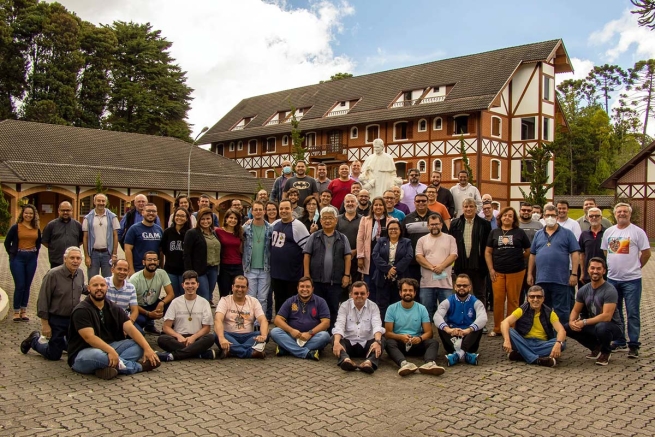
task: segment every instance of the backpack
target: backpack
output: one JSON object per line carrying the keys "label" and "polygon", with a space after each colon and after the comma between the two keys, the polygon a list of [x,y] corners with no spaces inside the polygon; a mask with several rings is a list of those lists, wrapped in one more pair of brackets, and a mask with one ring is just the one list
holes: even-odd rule
{"label": "backpack", "polygon": [[135,213],[135,208],[131,208],[125,215],[125,228],[123,231],[119,240],[119,244],[124,251],[124,243],[127,233],[129,229],[134,223],[136,214]]}

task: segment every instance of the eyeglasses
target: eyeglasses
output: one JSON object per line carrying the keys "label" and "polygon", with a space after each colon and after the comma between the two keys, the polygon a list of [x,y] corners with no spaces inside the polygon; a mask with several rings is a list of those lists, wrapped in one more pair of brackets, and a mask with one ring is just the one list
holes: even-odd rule
{"label": "eyeglasses", "polygon": [[400,230],[395,228],[390,228],[392,229],[388,229],[388,232],[400,232]]}
{"label": "eyeglasses", "polygon": [[395,200],[395,197],[383,197],[384,200]]}
{"label": "eyeglasses", "polygon": [[158,210],[145,210],[146,213],[155,213],[156,215],[157,211]]}
{"label": "eyeglasses", "polygon": [[470,286],[469,284],[455,284],[454,287],[457,288],[466,288]]}
{"label": "eyeglasses", "polygon": [[415,198],[414,202],[417,203],[427,203],[427,200],[423,199],[424,200],[416,200]]}
{"label": "eyeglasses", "polygon": [[540,300],[544,298],[544,296],[540,295],[528,295],[527,298],[530,299],[536,300]]}
{"label": "eyeglasses", "polygon": [[433,223],[428,225],[430,227],[438,227],[443,225],[440,223]]}
{"label": "eyeglasses", "polygon": [[599,218],[602,216],[600,215],[590,215],[587,217],[592,218]]}
{"label": "eyeglasses", "polygon": [[355,296],[366,296],[367,293],[365,292],[352,292],[352,295]]}

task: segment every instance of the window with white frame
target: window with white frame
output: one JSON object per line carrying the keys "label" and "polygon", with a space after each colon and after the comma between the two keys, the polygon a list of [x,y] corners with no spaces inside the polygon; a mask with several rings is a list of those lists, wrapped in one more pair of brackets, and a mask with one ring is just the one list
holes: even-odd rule
{"label": "window with white frame", "polygon": [[288,146],[289,142],[288,136],[286,135],[285,134],[282,138],[282,145],[284,146]]}
{"label": "window with white frame", "polygon": [[257,154],[257,140],[253,139],[254,140],[249,140],[248,145],[248,154],[251,155]]}
{"label": "window with white frame", "polygon": [[425,160],[419,160],[417,165],[417,169],[418,167],[420,173],[425,173],[426,171],[426,164]]}
{"label": "window with white frame", "polygon": [[458,179],[459,172],[464,169],[463,164],[463,160],[460,158],[456,158],[452,160],[452,179]]}
{"label": "window with white frame", "polygon": [[396,162],[395,164],[397,177],[404,179],[406,178],[407,167],[407,163],[405,162]]}
{"label": "window with white frame", "polygon": [[242,151],[243,149],[243,143],[242,141],[238,141],[237,145],[237,149],[238,151]]}
{"label": "window with white frame", "polygon": [[546,76],[544,76],[543,85],[543,99],[546,100],[550,100],[550,87],[551,81],[550,77]]}
{"label": "window with white frame", "polygon": [[490,178],[493,180],[500,180],[501,178],[501,161],[496,159],[492,159],[490,165],[491,165],[490,172]]}
{"label": "window with white frame", "polygon": [[468,134],[469,132],[468,126],[469,116],[467,115],[459,115],[454,117],[454,129],[453,134],[456,135]]}
{"label": "window with white frame", "polygon": [[305,147],[312,147],[316,145],[316,134],[314,133],[307,133],[305,137]]}
{"label": "window with white frame", "polygon": [[270,169],[268,170],[266,170],[265,175],[266,178],[275,178],[275,171]]}
{"label": "window with white frame", "polygon": [[543,139],[547,141],[550,140],[550,119],[544,116],[543,121]]}
{"label": "window with white frame", "polygon": [[353,127],[351,128],[350,137],[352,139],[357,139],[358,137],[358,129],[357,127]]}
{"label": "window with white frame", "polygon": [[274,153],[276,150],[276,139],[275,137],[271,137],[266,139],[266,153]]}
{"label": "window with white frame", "polygon": [[521,140],[527,140],[536,139],[536,117],[526,117],[521,119]]}
{"label": "window with white frame", "polygon": [[250,170],[249,173],[253,175],[255,177],[257,177],[257,171],[253,170]]}
{"label": "window with white frame", "polygon": [[498,117],[492,116],[491,121],[491,135],[493,136],[500,137],[501,135],[501,119]]}
{"label": "window with white frame", "polygon": [[408,139],[412,136],[409,128],[409,122],[404,121],[394,123],[394,140],[399,140]]}
{"label": "window with white frame", "polygon": [[442,130],[442,128],[443,122],[441,117],[436,117],[433,121],[433,130]]}
{"label": "window with white frame", "polygon": [[219,155],[224,156],[224,144],[220,143],[222,144],[219,144],[215,145],[214,149],[215,153]]}
{"label": "window with white frame", "polygon": [[231,142],[229,145],[229,150],[230,152],[234,152],[235,148],[235,146],[234,142]]}
{"label": "window with white frame", "polygon": [[421,119],[418,123],[418,130],[419,132],[423,132],[427,131],[427,122],[425,119]]}
{"label": "window with white frame", "polygon": [[432,170],[438,172],[442,173],[442,161],[439,159],[434,159],[432,163]]}
{"label": "window with white frame", "polygon": [[525,159],[521,161],[521,175],[520,182],[531,182],[533,175],[535,171],[535,164],[534,160],[530,159]]}
{"label": "window with white frame", "polygon": [[379,125],[371,125],[366,127],[366,135],[365,142],[368,143],[372,143],[375,139],[379,138],[380,133],[379,129]]}

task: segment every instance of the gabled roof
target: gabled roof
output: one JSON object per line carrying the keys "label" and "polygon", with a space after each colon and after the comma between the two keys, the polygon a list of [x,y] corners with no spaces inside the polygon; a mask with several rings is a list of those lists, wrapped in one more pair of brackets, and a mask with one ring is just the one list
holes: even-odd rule
{"label": "gabled roof", "polygon": [[[186,190],[189,143],[174,138],[11,120],[0,121],[0,181],[4,183],[31,183],[93,186],[99,173],[105,186],[116,188],[122,187],[179,190]],[[193,152],[191,166],[191,187],[192,191],[223,192],[251,194],[257,190],[258,180],[234,161],[197,147]]]}
{"label": "gabled roof", "polygon": [[[443,60],[407,67],[291,89],[244,99],[231,110],[206,133],[199,140],[200,145],[257,136],[290,132],[290,124],[277,124],[264,126],[268,119],[278,111],[290,110],[291,105],[297,108],[311,108],[302,116],[301,127],[303,131],[339,126],[440,114],[454,114],[459,112],[488,109],[518,66],[523,63],[555,60],[556,72],[571,71],[570,63],[562,42],[558,39]],[[397,108],[388,108],[401,92],[435,86],[442,86],[455,84],[444,101]],[[323,117],[337,101],[361,98],[358,104],[345,115],[333,117]],[[255,116],[253,120],[242,130],[230,131],[242,118]]]}
{"label": "gabled roof", "polygon": [[644,148],[634,156],[627,162],[604,181],[600,184],[603,188],[614,189],[616,188],[619,179],[623,176],[631,169],[648,156],[655,152],[655,141],[649,145]]}

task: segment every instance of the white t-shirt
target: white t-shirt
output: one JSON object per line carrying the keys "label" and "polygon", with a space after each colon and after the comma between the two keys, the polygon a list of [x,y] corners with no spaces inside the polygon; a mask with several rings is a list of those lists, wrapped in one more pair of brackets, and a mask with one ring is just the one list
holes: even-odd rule
{"label": "white t-shirt", "polygon": [[164,316],[164,321],[169,320],[173,320],[173,329],[178,333],[184,335],[195,335],[204,325],[213,326],[213,320],[210,303],[205,298],[198,296],[193,300],[187,300],[184,295],[176,298],[171,302]]}
{"label": "white t-shirt", "polygon": [[[442,263],[446,258],[452,254],[457,254],[457,244],[455,239],[450,235],[442,233],[436,238],[429,234],[425,235],[418,240],[415,253],[417,255],[423,255],[430,263],[434,265]],[[452,289],[452,264],[443,270],[441,274],[437,274],[421,266],[421,275],[420,288],[447,288]]]}
{"label": "white t-shirt", "polygon": [[216,308],[216,313],[220,313],[224,314],[223,324],[225,332],[232,333],[252,333],[254,330],[254,323],[256,319],[264,314],[261,304],[257,299],[251,296],[245,296],[245,301],[243,306],[236,304],[233,299],[233,295],[229,295],[221,298]]}
{"label": "white t-shirt", "polygon": [[640,260],[641,251],[646,250],[650,250],[650,244],[646,233],[640,228],[633,224],[631,224],[623,229],[619,229],[616,225],[609,228],[604,232],[601,244],[601,249],[607,251],[608,278],[618,281],[628,281],[642,278],[642,274]]}
{"label": "white t-shirt", "polygon": [[575,220],[574,220],[569,217],[565,222],[562,222],[558,221],[558,224],[564,228],[565,228],[572,231],[577,241],[579,239],[582,231],[581,230],[579,223]]}

